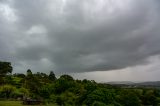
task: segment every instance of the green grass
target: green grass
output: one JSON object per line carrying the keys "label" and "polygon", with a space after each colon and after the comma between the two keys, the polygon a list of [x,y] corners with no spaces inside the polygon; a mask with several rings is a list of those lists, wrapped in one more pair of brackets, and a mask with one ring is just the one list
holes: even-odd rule
{"label": "green grass", "polygon": [[23,101],[0,101],[0,106],[55,106],[57,106],[53,104],[45,105],[23,105],[22,102]]}
{"label": "green grass", "polygon": [[0,101],[0,106],[23,106],[22,103],[23,102],[17,101]]}

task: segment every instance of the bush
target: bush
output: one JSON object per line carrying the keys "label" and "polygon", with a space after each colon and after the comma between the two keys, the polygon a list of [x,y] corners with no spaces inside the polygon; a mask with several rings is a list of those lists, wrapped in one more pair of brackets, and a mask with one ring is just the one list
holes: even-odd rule
{"label": "bush", "polygon": [[0,97],[3,98],[11,98],[16,89],[14,86],[10,85],[4,85],[0,87]]}

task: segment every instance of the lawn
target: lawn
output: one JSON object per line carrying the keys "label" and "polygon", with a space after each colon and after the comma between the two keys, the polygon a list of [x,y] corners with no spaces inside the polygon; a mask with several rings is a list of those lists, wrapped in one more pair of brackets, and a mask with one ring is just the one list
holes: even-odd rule
{"label": "lawn", "polygon": [[0,101],[0,106],[57,106],[52,104],[46,105],[23,105],[21,101]]}

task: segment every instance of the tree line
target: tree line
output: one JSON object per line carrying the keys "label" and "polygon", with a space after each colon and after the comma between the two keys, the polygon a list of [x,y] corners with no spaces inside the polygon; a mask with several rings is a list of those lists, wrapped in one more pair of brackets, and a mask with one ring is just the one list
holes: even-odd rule
{"label": "tree line", "polygon": [[93,80],[88,80],[86,79],[82,80],[74,79],[72,76],[68,75],[62,75],[58,78],[56,78],[56,77],[53,71],[52,71],[48,74],[40,72],[34,73],[29,69],[25,73],[27,74],[19,73],[12,74],[12,67],[10,62],[1,62],[0,60],[0,99],[3,100],[18,100],[16,99],[22,100],[28,98],[34,99],[41,100],[45,103],[43,104],[51,103],[60,106],[144,106],[148,105],[157,106],[160,102],[160,90],[156,88],[127,88],[119,87],[107,84],[97,83]]}

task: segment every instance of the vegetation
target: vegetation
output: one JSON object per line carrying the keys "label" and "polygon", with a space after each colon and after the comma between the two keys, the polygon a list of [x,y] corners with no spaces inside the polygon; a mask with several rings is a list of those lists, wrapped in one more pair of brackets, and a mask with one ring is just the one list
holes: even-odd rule
{"label": "vegetation", "polygon": [[[22,104],[22,100],[28,98],[39,100],[41,100],[46,104],[54,104],[50,106],[57,106],[55,105],[66,106],[141,106],[148,105],[157,106],[160,102],[160,90],[155,88],[124,88],[105,84],[101,84],[94,82],[96,81],[90,80],[85,79],[83,80],[77,80],[73,79],[73,77],[69,75],[63,75],[58,78],[56,78],[54,73],[55,72],[51,71],[48,76],[46,73],[39,73],[41,72],[33,73],[29,68],[26,73],[27,74],[18,73],[12,74],[8,74],[12,72],[12,67],[10,63],[6,62],[0,62],[0,96],[1,100],[0,102],[0,106],[21,106]],[[4,101],[6,100],[15,100],[11,101]],[[6,104],[7,105],[2,105],[2,104]],[[18,100],[20,101],[15,101],[16,100]]]}
{"label": "vegetation", "polygon": [[0,106],[23,106],[21,102],[22,101],[0,101]]}
{"label": "vegetation", "polygon": [[[0,101],[0,106],[32,106],[32,105],[23,105],[22,102],[23,101]],[[58,106],[54,104],[47,104],[45,105],[33,105],[35,106]]]}

